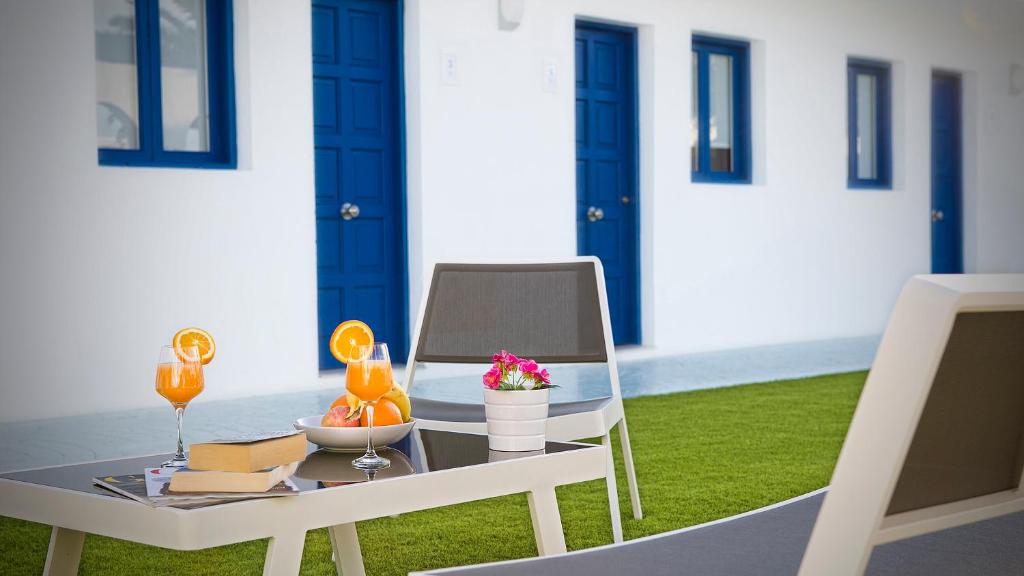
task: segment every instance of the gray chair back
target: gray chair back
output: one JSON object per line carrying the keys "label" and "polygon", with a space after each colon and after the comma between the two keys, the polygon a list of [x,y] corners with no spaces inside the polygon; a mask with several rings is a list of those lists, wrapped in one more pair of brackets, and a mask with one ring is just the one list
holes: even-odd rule
{"label": "gray chair back", "polygon": [[961,312],[956,318],[886,513],[890,515],[940,505],[1007,490],[1015,490],[1020,485],[1024,455],[1024,311]]}
{"label": "gray chair back", "polygon": [[545,363],[580,363],[609,361],[599,280],[603,282],[599,265],[594,259],[568,262],[516,264],[436,264],[423,312],[418,339],[415,345],[414,361],[422,362],[457,363],[490,363],[493,354],[501,349]]}

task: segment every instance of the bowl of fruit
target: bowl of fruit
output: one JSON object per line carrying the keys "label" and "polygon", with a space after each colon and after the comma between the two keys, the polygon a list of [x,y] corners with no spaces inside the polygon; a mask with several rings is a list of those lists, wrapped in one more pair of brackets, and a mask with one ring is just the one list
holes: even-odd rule
{"label": "bowl of fruit", "polygon": [[[362,452],[367,448],[368,412],[359,399],[349,392],[337,398],[325,414],[297,419],[293,424],[296,429],[305,431],[308,440],[326,450],[348,452]],[[391,390],[379,400],[373,410],[373,431],[372,436],[374,448],[382,448],[395,443],[406,437],[413,429],[415,422],[409,415],[410,404],[404,390],[398,384],[394,384]]]}
{"label": "bowl of fruit", "polygon": [[[384,346],[384,358],[361,356],[361,351],[374,344],[373,333],[367,325],[359,321],[352,320],[341,323],[335,330],[329,343],[331,353],[340,362],[346,365],[346,392],[333,401],[326,413],[298,419],[292,424],[296,429],[305,431],[308,440],[326,450],[352,452],[366,450],[369,434],[375,448],[381,448],[400,441],[410,433],[416,423],[411,417],[411,403],[404,389],[393,380],[391,365]],[[368,433],[372,413],[372,434]],[[375,399],[371,406],[365,401]]]}

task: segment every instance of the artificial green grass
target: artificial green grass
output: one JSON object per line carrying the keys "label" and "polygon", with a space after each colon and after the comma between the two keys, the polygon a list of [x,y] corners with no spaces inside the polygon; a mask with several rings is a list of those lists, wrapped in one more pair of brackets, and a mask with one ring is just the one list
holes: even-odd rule
{"label": "artificial green grass", "polygon": [[[624,475],[620,473],[618,485],[625,537],[629,539],[692,525],[746,511],[817,489],[827,484],[866,374],[855,373],[630,399],[625,404],[645,516],[643,520],[633,520]],[[411,571],[531,556],[536,553],[525,496],[518,495],[359,523],[360,541],[368,574],[404,575]],[[257,541],[194,552],[179,552],[89,535],[84,546],[80,575],[187,574],[191,576],[261,574],[267,541]],[[558,488],[560,508],[568,548],[579,549],[612,542],[604,481],[597,481]],[[36,575],[42,571],[50,529],[46,526],[0,517],[0,573],[7,575]],[[329,542],[325,529],[308,532],[301,573],[305,575],[334,574]],[[621,456],[616,443],[617,469],[621,471]]]}

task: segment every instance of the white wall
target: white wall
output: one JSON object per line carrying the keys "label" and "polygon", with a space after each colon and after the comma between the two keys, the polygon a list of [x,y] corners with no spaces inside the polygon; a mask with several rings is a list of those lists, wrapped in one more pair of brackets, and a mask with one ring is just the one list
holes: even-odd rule
{"label": "white wall", "polygon": [[[1024,96],[1009,96],[1009,63],[1024,63],[1024,8],[1017,2],[843,1],[527,0],[523,24],[513,32],[497,30],[497,0],[405,0],[411,305],[414,313],[433,262],[447,259],[545,257],[575,254],[573,24],[576,16],[606,20],[639,27],[643,323],[645,343],[663,350],[702,350],[878,333],[904,279],[929,268],[929,73],[934,66],[965,72],[966,263],[969,271],[1024,271]],[[216,335],[220,348],[203,400],[339,384],[317,373],[309,3],[235,0],[240,167],[237,171],[131,169],[96,166],[92,3],[69,0],[0,2],[0,422],[161,404],[151,388],[156,351],[182,325],[201,325]],[[694,30],[753,40],[755,185],[743,186],[692,184],[688,173],[689,41]],[[845,189],[845,60],[850,54],[894,61],[896,188],[890,192]],[[495,232],[494,215],[512,205],[533,223],[533,232],[514,239]],[[442,85],[439,66],[444,51],[458,55],[459,84]],[[557,93],[542,91],[543,61],[555,60],[561,78]]]}
{"label": "white wall", "polygon": [[92,1],[44,0],[0,2],[0,132],[3,141],[0,156],[0,295],[0,422],[166,403],[153,392],[157,352],[181,326],[200,325],[215,334],[219,345],[218,359],[208,369],[204,400],[317,385],[315,252],[312,141],[310,18],[308,3],[235,0],[236,50],[240,168],[233,171],[101,167],[97,165]]}
{"label": "white wall", "polygon": [[[424,110],[419,144],[423,158],[422,205],[412,224],[422,226],[424,241],[418,248],[423,262],[466,257],[574,254],[573,23],[578,16],[637,26],[640,38],[641,180],[644,342],[665,349],[696,350],[879,333],[902,281],[930,268],[929,111],[930,69],[937,67],[965,71],[976,150],[968,154],[966,270],[994,272],[1024,270],[1024,165],[1024,97],[1009,96],[1009,63],[1024,60],[1024,7],[1016,3],[914,2],[731,1],[723,2],[572,0],[527,3],[522,27],[511,33],[497,30],[494,1],[424,1],[419,20],[420,107]],[[690,93],[689,43],[694,31],[749,39],[754,44],[755,185],[744,186],[690,183],[688,152]],[[894,62],[896,188],[891,191],[846,189],[846,60],[849,55],[876,57]],[[539,234],[512,242],[488,231],[492,206],[509,201],[533,214]],[[441,52],[457,52],[462,77],[458,87],[439,83]],[[557,95],[542,92],[541,73],[544,59],[555,59],[561,72],[562,88]]]}

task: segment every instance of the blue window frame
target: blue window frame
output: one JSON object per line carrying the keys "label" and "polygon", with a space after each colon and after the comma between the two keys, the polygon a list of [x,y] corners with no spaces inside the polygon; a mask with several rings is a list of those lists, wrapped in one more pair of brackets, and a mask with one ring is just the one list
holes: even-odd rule
{"label": "blue window frame", "polygon": [[890,64],[883,62],[849,59],[848,67],[848,187],[853,188],[891,189],[892,180],[891,100],[890,83]]}
{"label": "blue window frame", "polygon": [[232,0],[95,0],[98,131],[98,157],[100,165],[230,169],[236,167],[233,55]]}
{"label": "blue window frame", "polygon": [[696,35],[692,38],[692,75],[691,146],[692,178],[694,182],[751,183],[750,45],[746,42]]}

